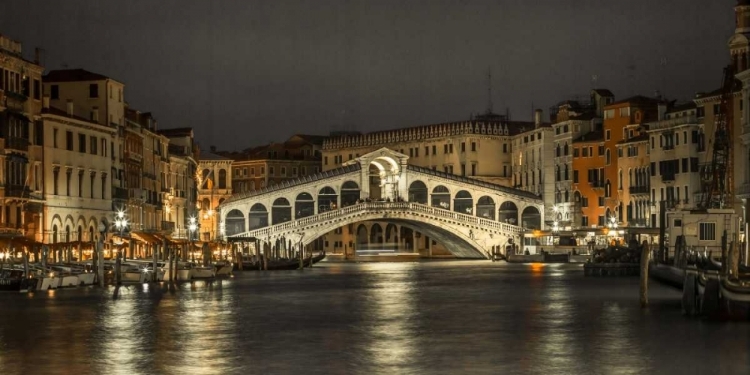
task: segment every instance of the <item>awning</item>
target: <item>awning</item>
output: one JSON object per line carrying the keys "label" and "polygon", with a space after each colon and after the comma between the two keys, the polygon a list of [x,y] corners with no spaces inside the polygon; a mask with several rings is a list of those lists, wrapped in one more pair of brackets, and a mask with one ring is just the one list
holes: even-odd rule
{"label": "awning", "polygon": [[130,234],[132,239],[133,238],[139,241],[150,244],[160,244],[163,242],[158,238],[156,237],[154,233],[138,232],[131,232]]}

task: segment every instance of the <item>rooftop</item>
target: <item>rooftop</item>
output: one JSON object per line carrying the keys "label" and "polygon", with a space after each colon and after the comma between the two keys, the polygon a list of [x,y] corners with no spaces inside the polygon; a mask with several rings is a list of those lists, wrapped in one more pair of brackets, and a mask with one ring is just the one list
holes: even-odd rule
{"label": "rooftop", "polygon": [[597,130],[598,131],[593,131],[582,135],[578,138],[574,140],[573,139],[573,143],[588,142],[600,142],[604,141],[604,136],[603,131]]}
{"label": "rooftop", "polygon": [[193,129],[188,127],[182,127],[184,128],[179,128],[161,129],[157,130],[157,133],[168,137],[193,137]]}
{"label": "rooftop", "polygon": [[66,69],[64,70],[53,70],[43,77],[43,81],[48,82],[68,82],[91,81],[97,81],[110,79],[109,77],[82,69]]}
{"label": "rooftop", "polygon": [[232,159],[219,155],[210,152],[202,151],[201,150],[199,159],[202,160],[212,160],[216,161],[223,160],[232,160]]}

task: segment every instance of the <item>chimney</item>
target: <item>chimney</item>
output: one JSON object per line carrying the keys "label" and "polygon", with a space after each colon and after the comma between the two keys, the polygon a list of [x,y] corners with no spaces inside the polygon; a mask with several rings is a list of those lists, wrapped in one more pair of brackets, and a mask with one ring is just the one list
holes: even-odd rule
{"label": "chimney", "polygon": [[74,114],[74,107],[73,102],[72,100],[68,100],[67,103],[67,112],[68,116],[73,116]]}
{"label": "chimney", "polygon": [[48,96],[44,96],[43,99],[43,108],[45,109],[49,109],[50,103],[50,97]]}
{"label": "chimney", "polygon": [[99,123],[99,111],[98,107],[93,107],[91,113],[91,121],[97,123]]}
{"label": "chimney", "polygon": [[539,109],[536,109],[534,115],[535,128],[537,128],[542,124],[542,120],[543,110]]}
{"label": "chimney", "polygon": [[658,104],[658,120],[660,121],[664,119],[665,119],[665,117],[667,109],[667,103],[664,101],[660,101]]}

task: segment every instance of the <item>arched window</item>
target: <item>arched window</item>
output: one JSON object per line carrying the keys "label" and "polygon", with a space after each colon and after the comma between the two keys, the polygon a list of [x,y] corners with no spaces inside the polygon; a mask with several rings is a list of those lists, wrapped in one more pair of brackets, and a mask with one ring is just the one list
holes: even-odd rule
{"label": "arched window", "polygon": [[565,156],[569,155],[569,147],[567,141],[564,146],[564,154]]}
{"label": "arched window", "polygon": [[561,156],[561,149],[559,143],[556,146],[556,156],[559,157]]}
{"label": "arched window", "polygon": [[227,173],[225,169],[221,169],[219,172],[219,179],[218,183],[219,185],[219,189],[226,189],[227,183],[226,178],[227,180]]}
{"label": "arched window", "polygon": [[569,168],[567,164],[565,165],[564,174],[564,180],[569,180]]}
{"label": "arched window", "polygon": [[623,173],[622,169],[619,169],[618,178],[618,186],[619,190],[622,190],[623,188]]}

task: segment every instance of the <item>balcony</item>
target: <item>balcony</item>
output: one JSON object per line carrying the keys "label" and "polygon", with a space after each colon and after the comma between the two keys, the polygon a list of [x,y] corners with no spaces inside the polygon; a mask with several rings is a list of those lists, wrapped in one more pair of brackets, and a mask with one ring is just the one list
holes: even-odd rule
{"label": "balcony", "polygon": [[6,185],[5,190],[5,197],[23,198],[30,199],[31,190],[27,186],[21,185]]}
{"label": "balcony", "polygon": [[114,187],[113,186],[112,193],[112,199],[115,200],[127,200],[129,197],[128,191],[126,188]]}
{"label": "balcony", "polygon": [[126,158],[125,159],[136,162],[141,162],[142,160],[142,155],[136,153],[130,152],[125,152],[124,157]]}
{"label": "balcony", "polygon": [[629,227],[645,227],[648,223],[647,219],[643,218],[638,218],[640,219],[628,219],[627,222]]}
{"label": "balcony", "polygon": [[743,183],[739,188],[737,192],[738,195],[744,198],[750,197],[750,183]]}
{"label": "balcony", "polygon": [[675,180],[675,173],[665,173],[661,175],[662,179],[662,182],[674,182]]}
{"label": "balcony", "polygon": [[642,194],[648,194],[649,192],[649,186],[633,186],[629,187],[629,192],[631,195]]}
{"label": "balcony", "polygon": [[173,232],[175,228],[175,222],[169,221],[162,221],[161,224],[161,228],[164,232],[165,231]]}
{"label": "balcony", "polygon": [[672,119],[649,123],[649,130],[663,130],[673,128],[680,125],[688,124],[692,124],[699,125],[700,123],[696,116],[685,116]]}
{"label": "balcony", "polygon": [[11,138],[6,138],[5,143],[5,148],[8,149],[21,151],[28,152],[30,142],[26,139],[22,138],[13,137]]}

